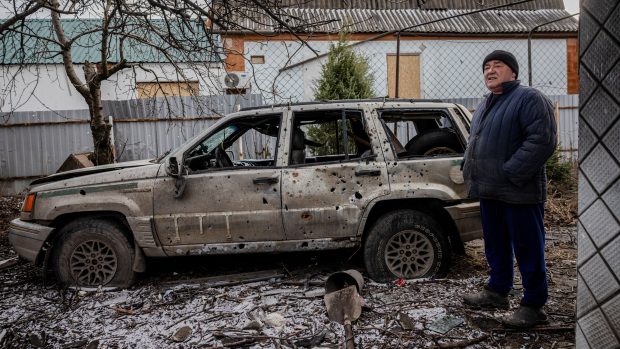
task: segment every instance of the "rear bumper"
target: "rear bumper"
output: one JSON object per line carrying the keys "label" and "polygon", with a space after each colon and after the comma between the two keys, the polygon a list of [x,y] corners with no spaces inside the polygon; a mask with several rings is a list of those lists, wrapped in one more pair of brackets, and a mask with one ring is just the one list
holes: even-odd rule
{"label": "rear bumper", "polygon": [[447,207],[445,208],[452,218],[459,232],[462,242],[466,242],[483,237],[479,202],[475,202],[469,202]]}
{"label": "rear bumper", "polygon": [[9,241],[18,255],[34,263],[44,243],[49,235],[54,229],[54,228],[32,223],[21,221],[20,219],[16,219],[10,222],[8,238],[9,236]]}

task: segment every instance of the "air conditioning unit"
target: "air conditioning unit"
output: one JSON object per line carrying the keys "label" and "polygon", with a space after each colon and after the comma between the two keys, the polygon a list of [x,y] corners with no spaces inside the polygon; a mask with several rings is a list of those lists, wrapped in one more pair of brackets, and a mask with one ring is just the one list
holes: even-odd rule
{"label": "air conditioning unit", "polygon": [[233,89],[250,89],[251,86],[250,75],[246,73],[240,72],[232,72],[230,73],[226,73],[222,78],[222,87],[224,90]]}

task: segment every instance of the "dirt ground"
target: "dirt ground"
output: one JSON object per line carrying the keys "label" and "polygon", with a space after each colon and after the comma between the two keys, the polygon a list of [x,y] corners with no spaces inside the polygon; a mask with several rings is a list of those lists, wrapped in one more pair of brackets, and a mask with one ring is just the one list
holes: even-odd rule
{"label": "dirt ground", "polygon": [[[348,269],[363,271],[361,260],[353,251],[332,252],[187,258],[148,261],[148,270],[136,285],[127,290],[101,289],[60,289],[39,269],[21,260],[14,266],[0,270],[0,348],[223,348],[341,348],[344,335],[343,326],[328,320],[322,295],[325,278],[332,272]],[[551,323],[526,331],[507,330],[496,320],[509,312],[473,310],[462,305],[461,296],[482,286],[486,280],[487,270],[481,239],[468,243],[465,255],[455,257],[448,278],[409,281],[402,285],[375,283],[366,278],[362,293],[364,305],[361,315],[353,326],[356,348],[574,348],[576,283],[576,227],[572,226],[549,226],[546,245],[550,298],[546,308]],[[0,261],[16,257],[9,245],[6,231],[8,221],[18,214],[19,199],[0,197]],[[522,289],[516,272],[515,288],[510,297],[511,307],[516,309]]]}

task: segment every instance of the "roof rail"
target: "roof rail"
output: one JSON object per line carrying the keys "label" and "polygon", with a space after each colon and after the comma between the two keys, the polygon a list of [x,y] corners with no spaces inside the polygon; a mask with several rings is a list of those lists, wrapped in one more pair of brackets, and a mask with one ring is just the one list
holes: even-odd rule
{"label": "roof rail", "polygon": [[243,111],[272,108],[298,106],[318,104],[329,104],[346,103],[369,102],[408,102],[412,103],[417,102],[429,102],[442,103],[445,101],[438,99],[419,99],[397,98],[393,98],[375,97],[377,98],[359,99],[351,99],[329,100],[319,100],[302,102],[288,103],[248,107],[241,108],[240,110]]}

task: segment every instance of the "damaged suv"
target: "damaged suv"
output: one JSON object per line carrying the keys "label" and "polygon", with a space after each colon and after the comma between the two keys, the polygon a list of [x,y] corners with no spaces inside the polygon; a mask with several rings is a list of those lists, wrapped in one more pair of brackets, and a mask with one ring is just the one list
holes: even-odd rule
{"label": "damaged suv", "polygon": [[317,250],[361,247],[368,275],[377,282],[400,278],[437,277],[447,274],[453,252],[463,252],[463,242],[481,237],[479,203],[467,199],[460,165],[469,134],[470,114],[463,106],[436,101],[380,100],[331,101],[251,108],[229,115],[161,159],[129,162],[58,173],[32,182],[19,218],[11,222],[9,238],[19,256],[54,270],[60,283],[87,286],[104,285],[126,287],[132,284],[137,273],[145,270],[145,257],[156,257]]}

